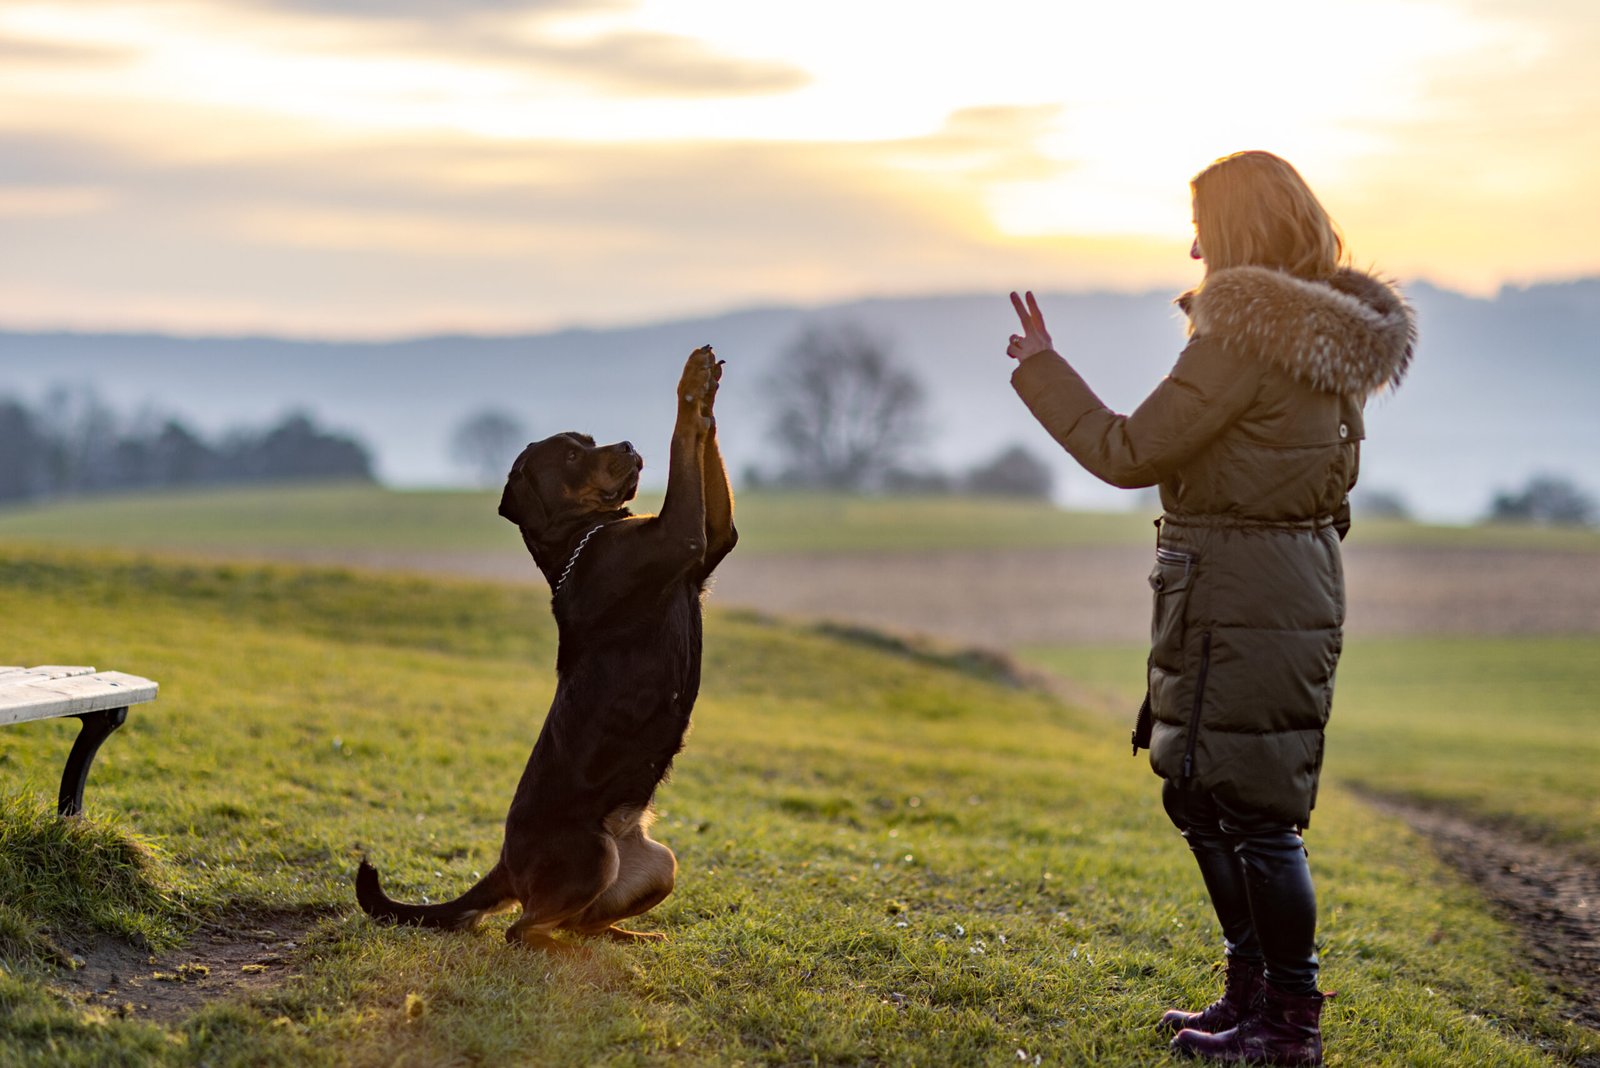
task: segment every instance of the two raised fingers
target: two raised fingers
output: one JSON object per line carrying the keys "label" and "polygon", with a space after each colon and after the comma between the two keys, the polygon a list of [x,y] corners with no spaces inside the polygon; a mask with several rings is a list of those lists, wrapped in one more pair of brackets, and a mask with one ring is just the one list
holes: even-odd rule
{"label": "two raised fingers", "polygon": [[1010,295],[1011,302],[1022,323],[1025,335],[1047,339],[1049,335],[1046,329],[1043,317],[1033,293],[1029,290],[1026,294],[1026,302],[1014,290]]}

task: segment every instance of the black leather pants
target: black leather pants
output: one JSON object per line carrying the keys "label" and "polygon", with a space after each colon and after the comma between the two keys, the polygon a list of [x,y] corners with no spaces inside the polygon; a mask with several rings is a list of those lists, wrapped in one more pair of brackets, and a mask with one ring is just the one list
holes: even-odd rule
{"label": "black leather pants", "polygon": [[1308,994],[1317,990],[1318,962],[1315,950],[1316,901],[1304,841],[1295,825],[1226,803],[1213,795],[1165,781],[1162,804],[1193,852],[1222,929],[1228,955],[1265,961],[1267,983],[1287,994]]}

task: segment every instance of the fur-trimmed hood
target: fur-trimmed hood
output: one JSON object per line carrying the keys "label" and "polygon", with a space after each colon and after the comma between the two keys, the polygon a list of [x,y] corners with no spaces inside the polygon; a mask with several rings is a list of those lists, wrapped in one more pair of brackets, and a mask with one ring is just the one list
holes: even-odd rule
{"label": "fur-trimmed hood", "polygon": [[1218,270],[1207,277],[1201,286],[1179,298],[1177,303],[1190,316],[1190,334],[1212,336],[1235,343],[1318,390],[1364,397],[1399,384],[1412,360],[1416,331],[1414,312],[1390,283],[1347,267],[1325,280],[1310,281],[1267,267],[1245,266]]}

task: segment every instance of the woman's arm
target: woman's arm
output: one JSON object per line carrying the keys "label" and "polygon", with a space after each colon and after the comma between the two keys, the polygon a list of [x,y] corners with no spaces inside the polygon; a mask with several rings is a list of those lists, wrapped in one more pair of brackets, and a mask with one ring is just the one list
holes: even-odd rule
{"label": "woman's arm", "polygon": [[1013,386],[1045,429],[1086,469],[1104,481],[1127,489],[1157,484],[1203,448],[1249,407],[1261,382],[1258,365],[1217,342],[1198,336],[1185,348],[1172,371],[1130,416],[1111,412],[1076,371],[1049,347],[1018,355],[1037,344],[1035,337],[1049,338],[1031,294],[1026,310],[1016,301],[1027,332],[1021,340],[1014,335],[1010,350],[1020,361],[1012,377]]}

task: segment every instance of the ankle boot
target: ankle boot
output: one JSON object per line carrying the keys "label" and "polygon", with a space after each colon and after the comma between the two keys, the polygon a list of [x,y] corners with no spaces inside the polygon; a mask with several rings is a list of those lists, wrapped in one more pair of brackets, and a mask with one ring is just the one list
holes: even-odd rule
{"label": "ankle boot", "polygon": [[1247,959],[1229,955],[1226,960],[1225,990],[1221,997],[1201,1011],[1192,1013],[1176,1010],[1167,1011],[1158,1023],[1161,1029],[1176,1032],[1186,1029],[1207,1033],[1215,1033],[1233,1028],[1239,1023],[1254,1000],[1263,983],[1265,963],[1260,959]]}
{"label": "ankle boot", "polygon": [[1306,995],[1289,995],[1264,984],[1251,1010],[1234,1028],[1213,1034],[1184,1029],[1172,1040],[1171,1047],[1175,1053],[1201,1057],[1219,1062],[1284,1066],[1320,1066],[1322,1062],[1320,1016],[1323,1004],[1329,995],[1316,992]]}

